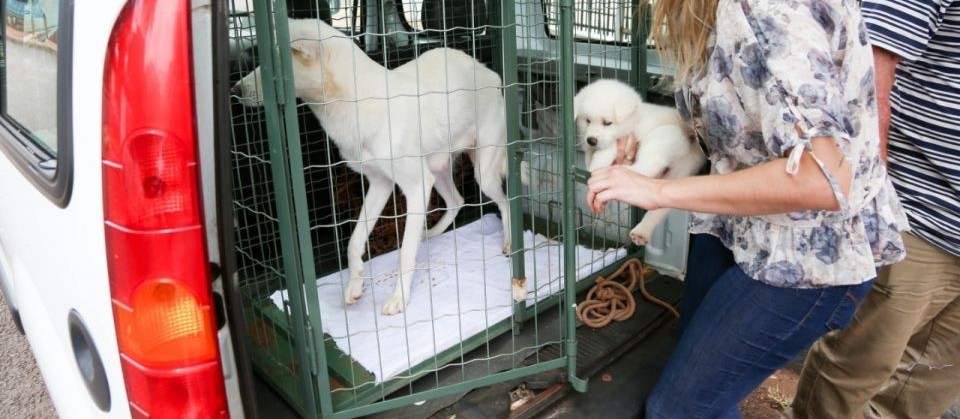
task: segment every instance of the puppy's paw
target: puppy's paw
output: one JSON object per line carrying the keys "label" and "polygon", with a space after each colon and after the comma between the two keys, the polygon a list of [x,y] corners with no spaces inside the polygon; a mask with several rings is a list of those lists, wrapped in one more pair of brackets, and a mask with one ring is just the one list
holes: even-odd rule
{"label": "puppy's paw", "polygon": [[651,233],[640,228],[636,227],[630,231],[630,235],[632,242],[638,246],[645,246],[648,244]]}
{"label": "puppy's paw", "polygon": [[405,298],[402,293],[394,292],[384,305],[382,309],[382,315],[394,315],[400,313],[404,310],[406,305],[409,301],[409,297]]}
{"label": "puppy's paw", "polygon": [[506,241],[505,241],[502,248],[502,252],[504,256],[510,256],[512,246],[510,241],[508,240]]}
{"label": "puppy's paw", "polygon": [[348,283],[344,292],[344,301],[346,305],[351,305],[356,303],[363,294],[364,286],[362,272],[358,276],[351,279]]}

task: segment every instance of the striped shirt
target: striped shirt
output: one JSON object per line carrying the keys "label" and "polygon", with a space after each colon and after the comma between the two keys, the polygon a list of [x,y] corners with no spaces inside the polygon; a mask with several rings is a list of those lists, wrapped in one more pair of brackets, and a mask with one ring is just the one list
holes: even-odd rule
{"label": "striped shirt", "polygon": [[908,216],[913,234],[950,253],[960,256],[960,0],[863,0],[861,5],[872,44],[902,57],[896,71],[896,80],[891,96],[892,115],[889,136],[889,170]]}

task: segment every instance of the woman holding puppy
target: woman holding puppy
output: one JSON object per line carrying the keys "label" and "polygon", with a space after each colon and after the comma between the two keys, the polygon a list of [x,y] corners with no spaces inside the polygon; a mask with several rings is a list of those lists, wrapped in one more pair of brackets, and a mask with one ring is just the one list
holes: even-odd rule
{"label": "woman holding puppy", "polygon": [[899,235],[907,224],[880,157],[871,50],[856,3],[852,0],[659,0],[653,4],[654,29],[653,37],[663,53],[676,59],[677,107],[707,148],[712,165],[711,175],[672,180],[645,178],[620,165],[596,171],[590,179],[587,201],[598,212],[612,199],[647,209],[674,208],[692,211],[692,241],[682,303],[678,344],[646,405],[646,418],[738,418],[738,403],[772,373],[790,361],[822,335],[847,324],[876,275],[877,267],[903,259],[904,247]]}

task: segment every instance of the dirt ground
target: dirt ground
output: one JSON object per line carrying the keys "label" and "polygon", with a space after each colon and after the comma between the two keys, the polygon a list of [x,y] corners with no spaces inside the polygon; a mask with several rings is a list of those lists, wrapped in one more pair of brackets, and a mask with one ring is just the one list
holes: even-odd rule
{"label": "dirt ground", "polygon": [[744,419],[779,419],[783,410],[790,404],[796,391],[801,364],[796,361],[771,376],[756,390],[740,403],[740,410]]}
{"label": "dirt ground", "polygon": [[[745,419],[779,419],[783,410],[791,403],[796,392],[800,372],[802,365],[802,359],[790,363],[784,368],[772,375],[756,390],[749,395],[740,405],[741,416]],[[960,397],[949,410],[940,419],[960,419]]]}

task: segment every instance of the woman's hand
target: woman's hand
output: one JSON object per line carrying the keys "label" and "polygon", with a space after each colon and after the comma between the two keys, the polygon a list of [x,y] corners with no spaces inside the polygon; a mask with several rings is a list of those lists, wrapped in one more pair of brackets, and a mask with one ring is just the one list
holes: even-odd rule
{"label": "woman's hand", "polygon": [[586,197],[587,204],[595,213],[601,213],[609,200],[614,200],[622,202],[648,210],[658,209],[664,206],[662,188],[667,181],[645,177],[624,166],[613,166],[600,169],[593,172],[588,182],[588,191]]}
{"label": "woman's hand", "polygon": [[615,165],[632,165],[635,161],[635,159],[639,145],[638,141],[632,133],[628,135],[617,139],[617,156],[613,163]]}

